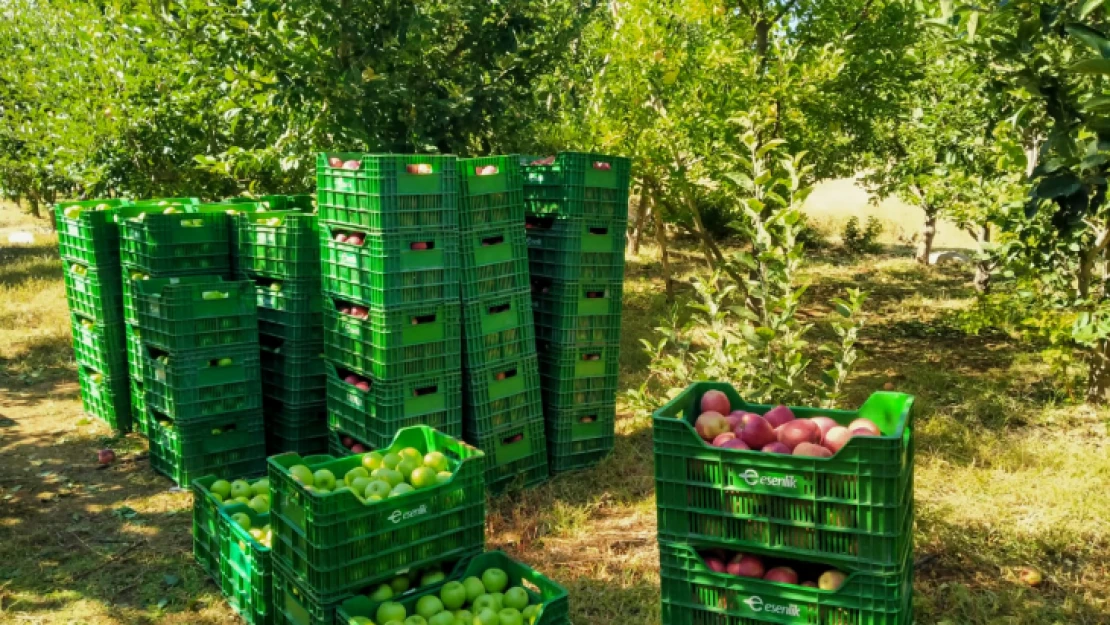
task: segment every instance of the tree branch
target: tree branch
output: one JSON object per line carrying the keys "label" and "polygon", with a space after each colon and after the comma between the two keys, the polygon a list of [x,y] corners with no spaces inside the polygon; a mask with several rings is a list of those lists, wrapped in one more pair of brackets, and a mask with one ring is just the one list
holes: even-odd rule
{"label": "tree branch", "polygon": [[862,25],[868,16],[869,10],[875,0],[867,0],[860,12],[860,15],[855,24],[842,36],[842,40],[855,34],[856,32]]}
{"label": "tree branch", "polygon": [[788,0],[787,2],[768,24],[772,25],[777,24],[787,12],[788,12],[797,4],[797,0]]}

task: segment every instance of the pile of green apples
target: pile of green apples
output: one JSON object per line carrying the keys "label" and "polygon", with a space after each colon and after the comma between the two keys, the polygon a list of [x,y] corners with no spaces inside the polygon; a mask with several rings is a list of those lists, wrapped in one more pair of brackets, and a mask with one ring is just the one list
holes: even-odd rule
{"label": "pile of green apples", "polygon": [[[215,481],[209,488],[209,496],[223,506],[235,503],[245,504],[258,514],[269,514],[271,502],[270,486],[268,478],[264,477],[252,482],[241,479],[230,481],[220,479]],[[240,513],[234,513],[230,517],[257,541],[269,548],[271,539],[270,525],[268,524],[260,528],[252,528],[253,522],[248,514]]]}
{"label": "pile of green apples", "polygon": [[542,611],[542,604],[530,604],[530,597],[523,587],[509,587],[509,576],[501,569],[489,568],[480,577],[470,577],[460,581],[449,582],[442,587],[438,594],[432,593],[419,598],[414,605],[414,613],[410,615],[403,604],[387,600],[389,596],[381,588],[369,597],[372,601],[386,601],[380,604],[374,616],[376,620],[366,617],[352,617],[346,625],[530,625],[535,623]]}
{"label": "pile of green apples", "polygon": [[361,466],[350,469],[339,482],[334,474],[328,469],[311,470],[307,465],[294,465],[288,470],[294,479],[313,495],[322,495],[334,492],[349,491],[365,503],[378,501],[433,487],[448,482],[453,476],[450,460],[441,452],[435,451],[424,454],[412,447],[395,452],[370,452],[362,455]]}

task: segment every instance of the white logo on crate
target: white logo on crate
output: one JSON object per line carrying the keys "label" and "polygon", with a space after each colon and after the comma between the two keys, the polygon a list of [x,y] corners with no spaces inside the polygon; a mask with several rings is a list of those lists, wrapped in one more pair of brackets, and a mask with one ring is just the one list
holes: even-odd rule
{"label": "white logo on crate", "polygon": [[763,599],[757,596],[753,596],[744,601],[753,612],[764,612],[793,617],[801,616],[801,610],[799,606],[795,605],[784,605],[769,603],[765,603]]}
{"label": "white logo on crate", "polygon": [[354,181],[344,178],[339,178],[334,180],[335,191],[345,192],[349,192],[354,191]]}
{"label": "white logo on crate", "polygon": [[68,231],[69,235],[76,236],[80,236],[80,230],[77,224],[72,223],[68,225]]}
{"label": "white logo on crate", "polygon": [[748,469],[740,476],[751,486],[756,486],[760,485],[765,486],[792,488],[797,488],[797,481],[795,476],[760,476],[758,472],[754,469]]}
{"label": "white logo on crate", "polygon": [[357,268],[359,263],[357,254],[347,252],[343,252],[338,255],[338,263],[343,266]]}
{"label": "white logo on crate", "polygon": [[428,513],[428,508],[426,504],[403,513],[399,510],[395,510],[388,518],[392,523],[397,524],[403,520],[407,520],[415,517],[424,515]]}

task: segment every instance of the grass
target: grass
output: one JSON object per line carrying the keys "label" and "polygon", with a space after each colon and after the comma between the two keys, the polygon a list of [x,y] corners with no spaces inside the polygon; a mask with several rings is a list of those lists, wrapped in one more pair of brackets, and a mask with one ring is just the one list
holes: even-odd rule
{"label": "grass", "polygon": [[[805,313],[820,317],[828,312],[822,302],[847,286],[862,286],[872,292],[862,344],[866,357],[849,388],[849,405],[889,382],[916,396],[916,623],[958,625],[1088,625],[1110,623],[1110,473],[1110,411],[1069,403],[1055,393],[1047,369],[1029,348],[1004,338],[965,336],[947,321],[951,313],[969,307],[973,300],[968,267],[924,268],[899,255],[846,260],[832,251],[816,258],[808,271],[813,283]],[[238,622],[191,559],[191,497],[149,470],[142,438],[112,439],[103,425],[82,419],[55,243],[44,237],[32,248],[0,248],[0,563],[0,623],[186,623],[207,625]],[[615,454],[600,466],[585,473],[562,476],[535,490],[490,501],[487,547],[503,549],[565,585],[571,593],[573,623],[646,625],[660,622],[650,419],[622,406]],[[647,361],[638,345],[667,310],[655,251],[628,260],[620,386],[631,389],[644,377]],[[95,466],[95,450],[110,444],[123,459],[103,471]],[[1022,566],[1042,570],[1046,583],[1034,589],[1017,579]]]}

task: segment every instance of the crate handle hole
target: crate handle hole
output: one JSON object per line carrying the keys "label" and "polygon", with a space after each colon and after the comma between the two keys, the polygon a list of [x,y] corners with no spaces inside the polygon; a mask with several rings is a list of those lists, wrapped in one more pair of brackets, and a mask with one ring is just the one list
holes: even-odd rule
{"label": "crate handle hole", "polygon": [[500,236],[489,237],[482,240],[482,246],[492,246],[502,244],[505,240],[503,235],[498,235]]}
{"label": "crate handle hole", "polygon": [[604,290],[600,291],[586,291],[586,299],[604,299],[606,294]]}
{"label": "crate handle hole", "polygon": [[495,165],[490,165],[486,166],[479,166],[475,168],[475,176],[484,176],[495,175],[499,173],[499,168]]}
{"label": "crate handle hole", "polygon": [[204,291],[201,293],[202,299],[209,300],[222,299],[226,299],[230,298],[230,292],[224,291]]}
{"label": "crate handle hole", "polygon": [[415,175],[428,175],[434,173],[432,165],[425,163],[420,164],[410,164],[406,166],[407,173]]}
{"label": "crate handle hole", "polygon": [[584,361],[597,361],[601,360],[601,354],[596,352],[590,353],[583,354],[582,359]]}
{"label": "crate handle hole", "polygon": [[435,241],[421,241],[419,242],[414,242],[410,244],[410,250],[415,251],[426,251],[435,249]]}
{"label": "crate handle hole", "polygon": [[591,424],[597,421],[597,415],[585,415],[579,418],[579,423],[584,424]]}
{"label": "crate handle hole", "polygon": [[592,227],[588,230],[591,235],[596,235],[603,236],[607,235],[609,231],[607,227]]}
{"label": "crate handle hole", "polygon": [[521,442],[524,440],[524,433],[518,433],[513,435],[508,436],[502,439],[502,444],[507,446]]}
{"label": "crate handle hole", "polygon": [[597,161],[593,163],[593,169],[601,171],[611,171],[611,164],[607,162]]}
{"label": "crate handle hole", "polygon": [[438,389],[438,385],[432,385],[414,389],[413,395],[417,397],[436,393]]}
{"label": "crate handle hole", "polygon": [[424,315],[414,316],[412,319],[412,325],[419,325],[436,322],[437,314],[430,314],[428,315]]}
{"label": "crate handle hole", "polygon": [[519,371],[515,368],[513,368],[508,370],[502,371],[495,374],[495,379],[498,381],[503,381],[517,376]]}
{"label": "crate handle hole", "polygon": [[489,314],[497,314],[509,311],[511,308],[511,303],[502,304],[491,306],[488,309]]}

